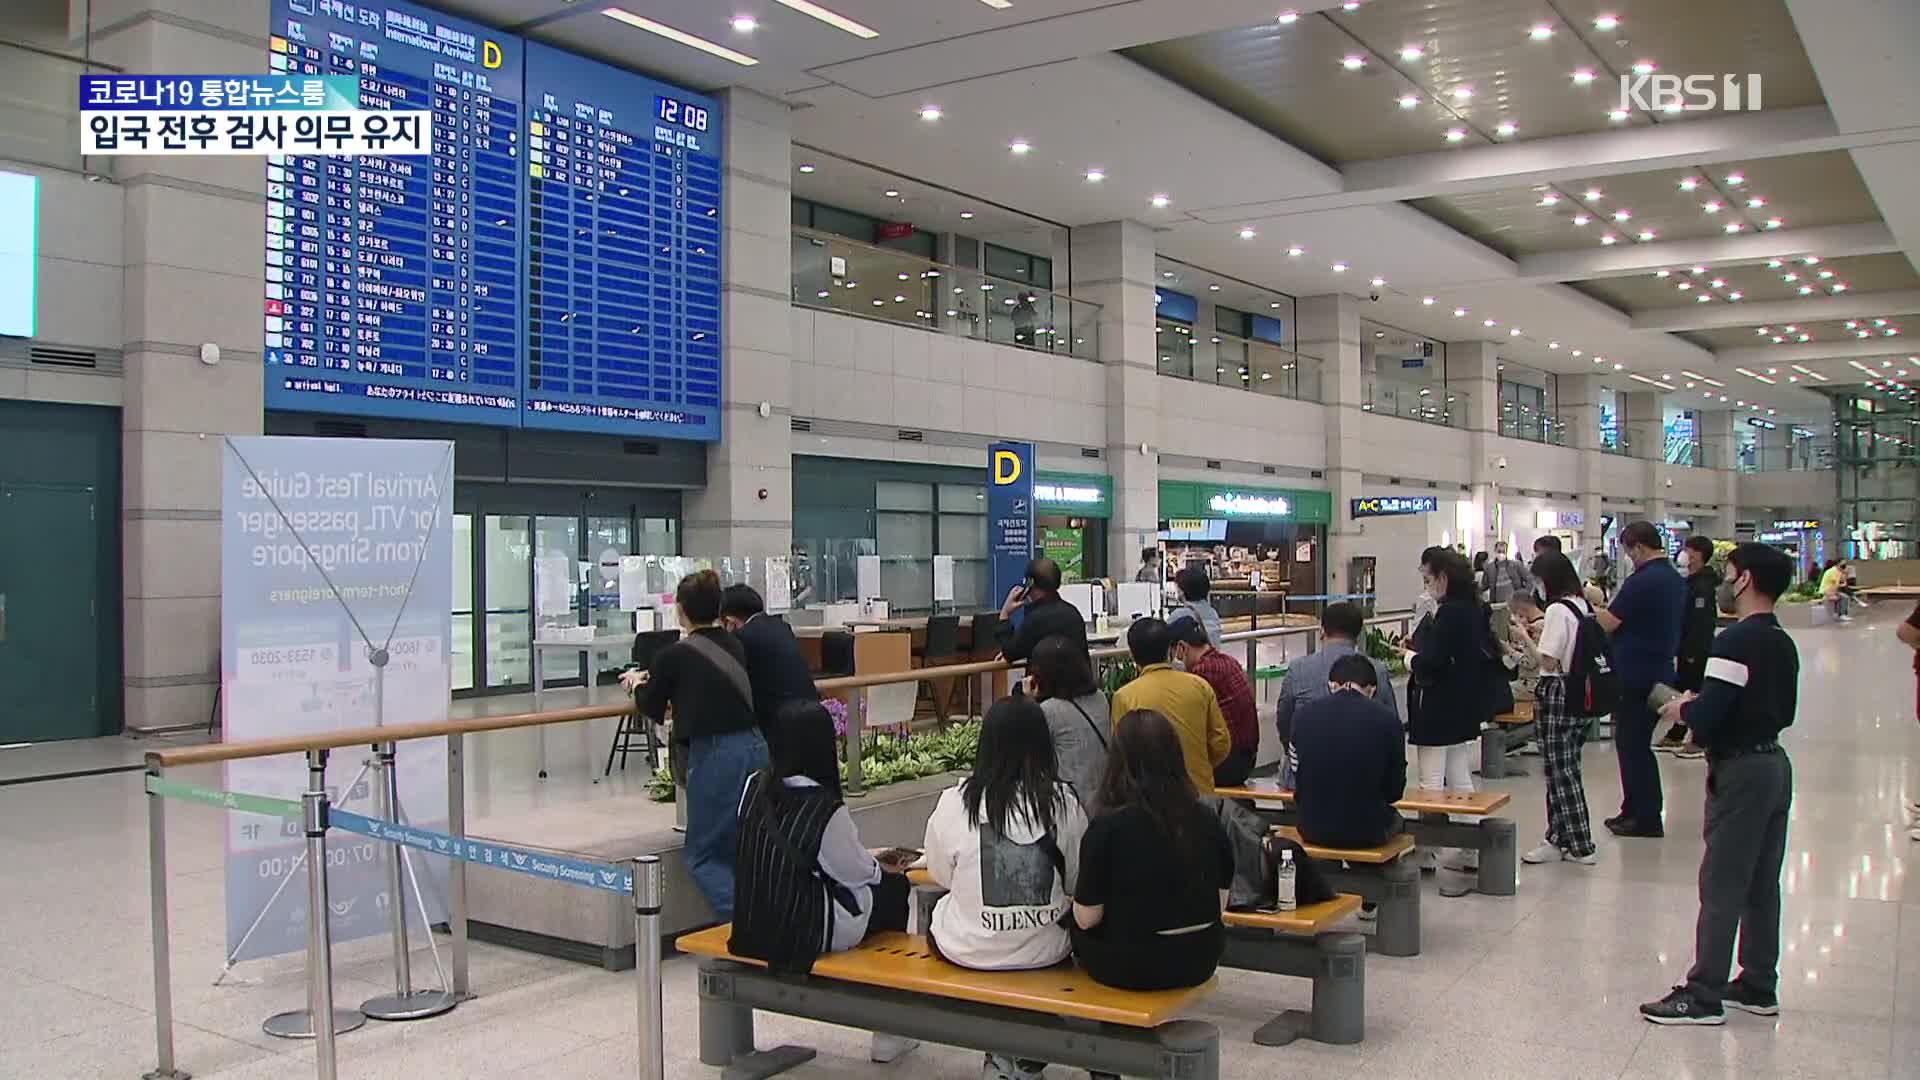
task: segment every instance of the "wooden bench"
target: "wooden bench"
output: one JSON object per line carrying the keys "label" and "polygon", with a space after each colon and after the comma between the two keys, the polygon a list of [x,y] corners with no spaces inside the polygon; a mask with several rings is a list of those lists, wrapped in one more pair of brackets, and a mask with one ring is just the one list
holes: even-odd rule
{"label": "wooden bench", "polygon": [[732,927],[723,925],[679,938],[678,950],[699,957],[699,1037],[701,1062],[723,1068],[726,1080],[755,1080],[782,1072],[816,1056],[810,1048],[787,1046],[760,1053],[754,1046],[754,1009],[870,1030],[882,1019],[886,1033],[1128,1076],[1212,1080],[1219,1078],[1219,1032],[1213,1024],[1174,1019],[1215,988],[1213,982],[1186,989],[1150,993],[1104,987],[1070,964],[1030,971],[984,972],[961,968],[935,957],[922,936],[879,931],[851,951],[821,955],[809,976],[774,976],[759,961],[733,956],[727,946]]}
{"label": "wooden bench", "polygon": [[1499,779],[1514,776],[1526,775],[1526,770],[1506,764],[1506,756],[1535,734],[1534,715],[1534,701],[1516,701],[1514,711],[1496,716],[1483,728],[1480,742],[1481,754],[1480,775],[1488,779]]}
{"label": "wooden bench", "polygon": [[1293,825],[1272,825],[1275,833],[1302,846],[1308,856],[1321,864],[1320,871],[1334,889],[1353,894],[1378,905],[1370,942],[1376,951],[1391,956],[1417,956],[1422,949],[1420,869],[1408,856],[1415,848],[1415,839],[1405,832],[1376,847],[1355,849],[1333,848],[1305,842]]}
{"label": "wooden bench", "polygon": [[[1510,896],[1517,892],[1518,865],[1515,824],[1497,813],[1511,803],[1511,793],[1496,791],[1461,793],[1411,788],[1393,805],[1407,817],[1407,831],[1419,847],[1454,847],[1475,849],[1479,854],[1476,890],[1487,895]],[[1272,824],[1294,824],[1293,792],[1240,787],[1217,789],[1219,797],[1251,802],[1262,817]],[[1376,938],[1375,947],[1385,954],[1387,943]],[[1474,823],[1452,821],[1452,817],[1478,818]],[[1336,888],[1349,889],[1350,885],[1336,882]],[[1353,889],[1371,901],[1365,890]],[[1382,931],[1386,916],[1383,900]],[[1407,953],[1386,953],[1390,955],[1412,955]]]}
{"label": "wooden bench", "polygon": [[[1285,912],[1225,912],[1222,921],[1229,931],[1222,963],[1228,967],[1309,978],[1313,983],[1311,1011],[1285,1011],[1256,1031],[1254,1041],[1261,1045],[1284,1046],[1303,1036],[1329,1044],[1355,1044],[1364,1038],[1364,939],[1360,934],[1335,930],[1360,910],[1363,897],[1345,892],[1328,901]],[[912,869],[907,875],[915,890],[915,904],[920,925],[925,926],[934,903],[944,892],[925,869]]]}

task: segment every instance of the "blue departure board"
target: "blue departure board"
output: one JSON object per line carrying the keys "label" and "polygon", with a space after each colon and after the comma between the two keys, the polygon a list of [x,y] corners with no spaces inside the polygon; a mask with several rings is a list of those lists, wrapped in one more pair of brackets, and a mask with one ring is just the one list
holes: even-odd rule
{"label": "blue departure board", "polygon": [[502,425],[518,425],[524,341],[521,254],[522,41],[430,10],[393,1],[372,6],[333,0],[273,0],[270,65],[277,72],[359,76],[362,108],[432,109],[435,149],[431,157],[274,157],[268,162],[266,407]]}
{"label": "blue departure board", "polygon": [[713,440],[720,430],[720,112],[716,103],[657,82],[530,42],[527,46],[528,345],[523,418],[525,426]]}
{"label": "blue departure board", "polygon": [[721,111],[712,99],[398,0],[372,5],[341,0],[271,0],[270,66],[274,72],[358,76],[363,108],[432,109],[435,151],[431,157],[275,157],[268,161],[265,311],[266,407],[277,409],[702,440],[720,438]]}

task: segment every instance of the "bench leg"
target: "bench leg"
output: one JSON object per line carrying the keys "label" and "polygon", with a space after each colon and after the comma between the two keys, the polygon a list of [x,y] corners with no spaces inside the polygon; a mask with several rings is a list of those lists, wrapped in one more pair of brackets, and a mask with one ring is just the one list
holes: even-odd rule
{"label": "bench leg", "polygon": [[1252,1041],[1261,1046],[1285,1046],[1304,1036],[1331,1045],[1355,1045],[1364,1039],[1364,971],[1366,942],[1362,934],[1348,933],[1323,933],[1314,940],[1317,956],[1313,980],[1311,1011],[1287,1010],[1255,1031]]}
{"label": "bench leg", "polygon": [[1158,1077],[1168,1080],[1219,1080],[1220,1072],[1219,1030],[1211,1023],[1179,1020],[1162,1024],[1155,1031],[1161,1047]]}
{"label": "bench leg", "polygon": [[698,964],[699,999],[698,1012],[700,1059],[703,1064],[722,1067],[723,1080],[759,1080],[779,1074],[813,1059],[817,1055],[813,1049],[799,1046],[783,1046],[761,1053],[755,1049],[753,1008],[735,1003],[733,965],[703,957]]}
{"label": "bench leg", "polygon": [[1500,779],[1506,777],[1506,737],[1504,729],[1497,724],[1484,729],[1480,741],[1481,757],[1480,774],[1484,779]]}
{"label": "bench leg", "polygon": [[1384,955],[1406,957],[1419,955],[1421,947],[1421,900],[1420,873],[1416,862],[1410,855],[1383,867],[1384,895],[1378,906],[1374,942],[1375,948]]}
{"label": "bench leg", "polygon": [[1480,826],[1483,835],[1477,887],[1482,894],[1498,896],[1511,896],[1517,893],[1517,827],[1511,819],[1489,817]]}

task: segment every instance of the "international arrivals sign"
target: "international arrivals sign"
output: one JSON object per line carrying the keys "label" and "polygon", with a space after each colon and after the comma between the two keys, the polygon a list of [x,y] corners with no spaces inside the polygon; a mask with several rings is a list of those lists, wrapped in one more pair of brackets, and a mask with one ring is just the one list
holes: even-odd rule
{"label": "international arrivals sign", "polygon": [[1428,513],[1436,511],[1438,507],[1438,499],[1434,496],[1375,496],[1350,500],[1351,516],[1355,519]]}

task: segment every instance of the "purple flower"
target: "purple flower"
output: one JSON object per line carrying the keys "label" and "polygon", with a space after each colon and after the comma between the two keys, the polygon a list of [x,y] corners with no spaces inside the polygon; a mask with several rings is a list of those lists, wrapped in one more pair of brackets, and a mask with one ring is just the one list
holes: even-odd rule
{"label": "purple flower", "polygon": [[833,719],[835,736],[843,739],[847,733],[847,708],[844,702],[837,698],[830,697],[822,699],[823,706]]}

